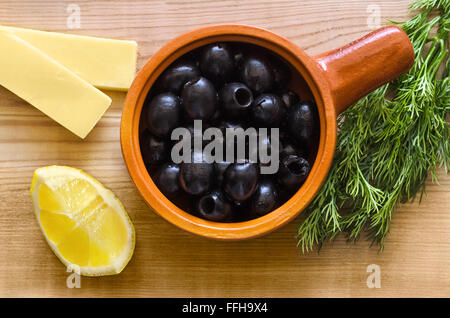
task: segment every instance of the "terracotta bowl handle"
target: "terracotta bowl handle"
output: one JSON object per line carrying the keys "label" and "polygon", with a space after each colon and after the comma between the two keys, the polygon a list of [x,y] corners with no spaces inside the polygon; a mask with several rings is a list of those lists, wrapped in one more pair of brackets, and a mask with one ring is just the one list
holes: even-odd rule
{"label": "terracotta bowl handle", "polygon": [[375,89],[392,80],[408,70],[413,65],[414,59],[414,53],[412,45],[406,33],[397,26],[388,26],[379,29],[357,40],[342,47],[319,55],[314,57],[319,64],[325,76],[329,83],[332,93],[336,109],[336,114],[339,114],[359,99]]}

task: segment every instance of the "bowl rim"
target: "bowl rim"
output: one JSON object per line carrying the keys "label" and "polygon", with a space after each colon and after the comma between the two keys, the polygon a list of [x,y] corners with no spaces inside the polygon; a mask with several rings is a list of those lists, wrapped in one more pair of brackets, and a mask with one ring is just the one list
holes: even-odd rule
{"label": "bowl rim", "polygon": [[[123,109],[120,128],[120,138],[122,154],[129,173],[138,190],[146,202],[155,212],[174,225],[191,233],[210,238],[222,240],[239,240],[257,237],[267,234],[281,227],[299,215],[312,200],[326,178],[333,159],[337,133],[336,112],[329,85],[316,61],[288,39],[265,29],[248,25],[234,24],[222,24],[203,27],[186,32],[171,40],[155,53],[145,64],[135,78],[127,94]],[[152,180],[144,164],[140,150],[139,141],[139,130],[140,116],[147,93],[162,71],[180,56],[198,47],[220,41],[230,41],[247,42],[263,46],[279,55],[289,62],[303,77],[313,94],[318,108],[320,121],[320,140],[315,161],[308,177],[305,182],[295,194],[286,202],[278,208],[264,216],[247,221],[232,223],[222,223],[205,220],[192,215],[180,209],[162,194]]]}

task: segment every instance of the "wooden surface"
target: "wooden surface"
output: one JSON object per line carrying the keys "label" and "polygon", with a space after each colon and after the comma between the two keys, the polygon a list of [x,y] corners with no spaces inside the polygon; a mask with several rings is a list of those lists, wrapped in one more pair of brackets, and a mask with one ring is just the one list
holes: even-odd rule
{"label": "wooden surface", "polygon": [[[400,207],[394,216],[391,231],[384,252],[380,253],[363,240],[354,245],[348,245],[342,236],[319,252],[303,255],[296,246],[295,233],[301,217],[278,231],[262,238],[232,243],[212,241],[183,232],[156,215],[147,207],[135,188],[126,170],[121,153],[119,139],[120,116],[125,94],[107,92],[113,99],[112,106],[86,140],[81,140],[5,89],[0,87],[0,297],[47,296],[80,297],[124,296],[129,297],[319,297],[375,296],[450,296],[450,178],[441,173],[440,186],[430,184],[422,204],[409,203]],[[139,45],[138,68],[167,41],[185,30],[213,23],[242,23],[265,27],[289,38],[312,55],[340,46],[369,32],[368,20],[368,5],[379,5],[382,19],[404,20],[408,18],[408,1],[347,0],[309,1],[272,0],[252,1],[94,1],[10,1],[0,0],[0,23],[46,30],[136,40]],[[46,244],[34,216],[29,191],[32,174],[36,168],[53,164],[68,165],[83,169],[114,191],[124,204],[136,227],[137,243],[134,257],[121,275],[112,277],[81,278],[81,289],[66,288],[67,271]],[[67,29],[67,6],[71,3],[79,4],[81,11],[81,29]],[[368,264],[378,264],[381,270],[381,288],[369,289],[366,284]]]}

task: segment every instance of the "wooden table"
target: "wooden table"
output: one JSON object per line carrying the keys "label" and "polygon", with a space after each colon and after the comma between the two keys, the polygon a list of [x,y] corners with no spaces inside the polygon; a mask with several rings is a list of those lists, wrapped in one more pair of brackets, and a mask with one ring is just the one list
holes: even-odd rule
{"label": "wooden table", "polygon": [[[303,255],[296,246],[295,233],[301,217],[274,233],[258,239],[231,243],[214,241],[194,236],[176,228],[152,212],[146,205],[131,181],[122,158],[119,140],[119,124],[125,93],[106,92],[113,98],[112,106],[87,138],[81,140],[5,89],[0,87],[0,296],[10,297],[89,297],[118,296],[135,297],[245,297],[450,296],[450,178],[441,172],[440,186],[429,183],[426,196],[421,203],[407,203],[396,211],[384,252],[380,253],[365,240],[353,245],[346,244],[344,236],[325,246],[321,252]],[[340,46],[367,33],[376,21],[370,17],[379,9],[382,19],[406,20],[410,0],[394,1],[329,0],[325,1],[272,0],[244,1],[183,0],[179,1],[34,1],[0,0],[0,23],[46,30],[136,40],[139,45],[138,68],[167,41],[186,30],[213,23],[242,23],[265,27],[289,38],[312,55]],[[47,245],[38,227],[31,203],[29,188],[33,171],[39,167],[53,164],[69,165],[85,170],[114,191],[124,204],[136,228],[137,242],[134,257],[121,275],[113,277],[81,278],[81,288],[68,289],[65,282],[69,274]],[[78,4],[81,11],[81,29],[67,29],[68,5],[72,3]],[[378,264],[381,270],[381,288],[367,288],[368,264]]]}

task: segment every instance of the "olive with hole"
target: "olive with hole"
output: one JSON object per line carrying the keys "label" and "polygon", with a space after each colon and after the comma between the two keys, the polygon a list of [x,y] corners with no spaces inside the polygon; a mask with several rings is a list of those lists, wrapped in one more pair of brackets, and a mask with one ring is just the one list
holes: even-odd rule
{"label": "olive with hole", "polygon": [[228,221],[232,214],[232,205],[227,199],[225,195],[219,190],[215,190],[202,196],[197,202],[197,213],[203,218],[211,221],[220,222]]}
{"label": "olive with hole", "polygon": [[280,164],[277,175],[279,183],[288,189],[298,189],[300,186],[306,179],[310,170],[309,162],[305,159],[296,155],[289,155],[281,159]]}
{"label": "olive with hole", "polygon": [[248,87],[241,83],[234,82],[226,85],[220,90],[219,95],[219,99],[221,104],[223,108],[223,112],[227,117],[235,119],[242,119],[242,116],[246,116],[253,102],[253,95],[251,91]]}

